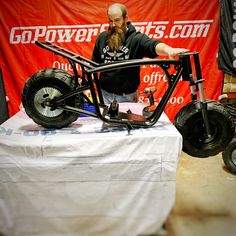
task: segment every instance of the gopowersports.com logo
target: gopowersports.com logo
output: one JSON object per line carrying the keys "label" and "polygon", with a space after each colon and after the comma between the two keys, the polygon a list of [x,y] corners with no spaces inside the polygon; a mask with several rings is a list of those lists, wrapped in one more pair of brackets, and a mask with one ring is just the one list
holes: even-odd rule
{"label": "gopowersports.com logo", "polygon": [[[14,27],[11,29],[10,36],[9,40],[10,44],[26,44],[35,43],[35,41],[62,42],[90,42],[94,40],[101,32],[107,29],[108,24],[90,24],[86,25],[71,25],[37,26],[30,26]],[[146,34],[151,38],[156,39],[169,38],[173,39],[180,38],[196,38],[207,37],[209,31],[212,24],[213,24],[213,20],[190,20],[188,21],[176,21],[172,24],[168,21],[140,22],[134,22],[133,24],[136,28],[139,31]]]}

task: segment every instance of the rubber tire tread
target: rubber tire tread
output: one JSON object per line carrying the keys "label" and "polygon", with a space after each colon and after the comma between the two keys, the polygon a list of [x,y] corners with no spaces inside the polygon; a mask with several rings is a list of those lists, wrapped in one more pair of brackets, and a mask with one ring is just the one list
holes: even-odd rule
{"label": "rubber tire tread", "polygon": [[209,141],[207,143],[195,137],[203,134],[195,127],[198,127],[197,124],[202,126],[203,122],[202,114],[199,101],[193,101],[189,103],[185,106],[180,109],[176,116],[174,120],[174,124],[181,134],[183,138],[183,146],[182,150],[191,156],[198,157],[206,157],[213,156],[224,150],[229,143],[233,139],[235,130],[232,116],[229,113],[222,104],[209,100],[207,103],[207,112],[208,118],[210,122],[210,130],[215,131],[216,135]]}

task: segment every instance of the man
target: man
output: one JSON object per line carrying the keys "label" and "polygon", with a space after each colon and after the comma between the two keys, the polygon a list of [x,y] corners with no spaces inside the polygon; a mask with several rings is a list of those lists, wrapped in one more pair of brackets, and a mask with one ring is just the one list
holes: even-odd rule
{"label": "man", "polygon": [[[116,3],[108,7],[107,13],[109,22],[109,26],[108,31],[101,32],[96,41],[93,53],[93,61],[100,63],[105,63],[134,59],[140,59],[144,57],[154,58],[160,55],[165,55],[171,57],[171,58],[181,53],[188,51],[187,49],[179,48],[173,48],[157,40],[152,40],[146,35],[140,32],[137,32],[133,25],[128,20],[128,13],[125,5]],[[133,67],[131,68],[119,69],[114,71],[104,72],[100,73],[100,82],[105,104],[110,104],[114,99],[118,102],[136,102],[136,91],[140,83],[140,67]]]}

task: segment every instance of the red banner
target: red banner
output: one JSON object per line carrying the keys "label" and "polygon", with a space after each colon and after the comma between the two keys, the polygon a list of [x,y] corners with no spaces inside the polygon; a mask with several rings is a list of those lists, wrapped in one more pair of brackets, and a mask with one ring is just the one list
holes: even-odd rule
{"label": "red banner", "polygon": [[[43,68],[54,67],[64,69],[72,73],[72,69],[66,60],[38,47],[34,44],[36,40],[43,41],[48,41],[73,51],[85,57],[91,58],[93,47],[98,34],[107,28],[107,17],[106,12],[107,6],[116,1],[82,0],[73,0],[69,1],[59,0],[49,0],[45,1],[39,0],[34,1],[26,0],[13,0],[9,1],[2,1],[0,7],[1,17],[0,21],[1,25],[1,51],[0,58],[4,81],[6,89],[6,93],[9,99],[9,107],[10,115],[15,114],[19,109],[21,101],[21,95],[24,84],[30,75]],[[222,80],[222,74],[217,67],[217,59],[219,31],[219,5],[218,0],[207,1],[203,0],[190,0],[186,1],[180,0],[151,0],[144,2],[137,0],[124,0],[119,2],[124,4],[128,7],[129,18],[138,30],[147,34],[151,38],[160,40],[172,46],[188,48],[192,51],[199,51],[200,55],[203,77],[205,80],[204,86],[207,99],[213,99],[217,100],[221,92]],[[140,91],[145,87],[156,86],[155,101],[158,102],[162,95],[162,88],[167,86],[166,77],[162,72],[155,70],[150,66],[142,67]],[[176,89],[167,106],[165,111],[171,120],[182,106],[191,100],[189,90],[188,83],[181,81]],[[147,102],[146,98],[140,95],[138,99],[139,102]]]}

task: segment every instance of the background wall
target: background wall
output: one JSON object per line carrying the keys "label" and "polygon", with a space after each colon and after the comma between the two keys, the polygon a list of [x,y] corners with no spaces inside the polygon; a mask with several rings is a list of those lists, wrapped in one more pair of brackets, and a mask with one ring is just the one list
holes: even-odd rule
{"label": "background wall", "polygon": [[[36,40],[47,41],[57,44],[86,57],[91,58],[93,48],[97,35],[107,27],[107,21],[106,10],[108,5],[115,2],[123,3],[127,6],[130,19],[139,30],[147,34],[152,38],[160,40],[175,47],[184,47],[194,51],[199,51],[200,55],[203,77],[207,80],[204,84],[207,99],[217,99],[221,92],[222,80],[222,73],[218,70],[217,59],[219,32],[219,5],[218,0],[204,1],[206,0],[151,0],[147,1],[131,0],[116,1],[82,0],[14,0],[6,1],[1,1],[0,10],[1,37],[0,44],[1,49],[0,54],[0,60],[6,92],[9,99],[9,111],[11,116],[19,110],[19,106],[21,102],[21,93],[25,82],[30,75],[43,68],[50,67],[56,67],[72,72],[66,60],[38,47],[34,43]],[[155,95],[156,102],[162,95],[163,88],[167,86],[165,76],[149,66],[142,69],[141,75],[142,79],[142,83],[139,89],[140,91],[145,87],[152,86],[156,86],[158,89]],[[185,104],[190,101],[189,89],[187,83],[181,82],[175,91],[165,111],[168,116],[172,120],[177,111]],[[146,98],[140,95],[138,102],[145,102]]]}

